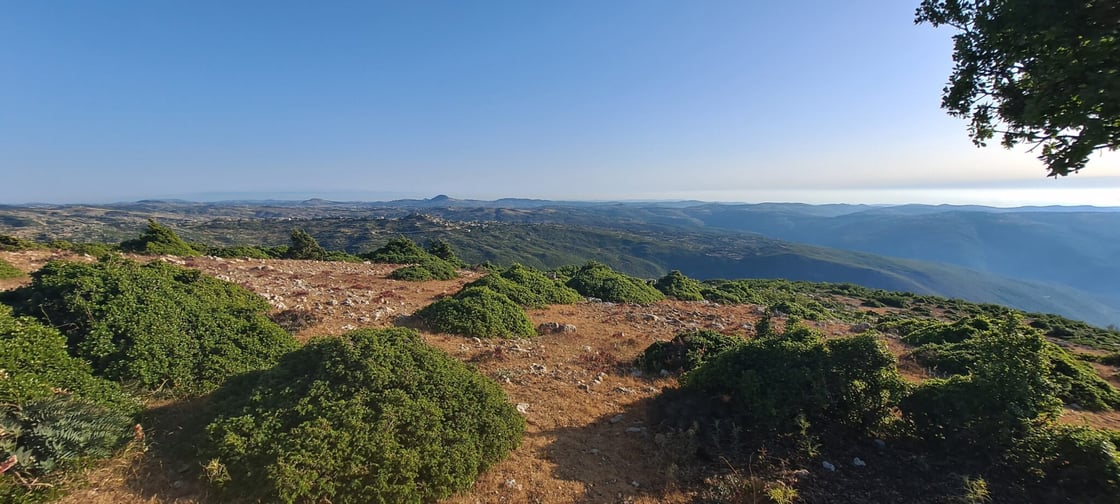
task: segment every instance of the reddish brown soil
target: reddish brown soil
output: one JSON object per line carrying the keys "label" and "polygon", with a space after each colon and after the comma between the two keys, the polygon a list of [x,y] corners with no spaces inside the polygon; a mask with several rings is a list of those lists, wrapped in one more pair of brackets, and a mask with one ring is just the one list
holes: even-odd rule
{"label": "reddish brown soil", "polygon": [[[420,328],[424,340],[460,360],[470,362],[500,383],[512,401],[523,409],[528,426],[522,445],[507,458],[484,473],[469,492],[446,500],[456,504],[503,502],[589,502],[690,503],[696,496],[697,486],[678,477],[678,470],[652,440],[648,400],[677,382],[673,377],[636,375],[629,364],[651,342],[668,339],[685,328],[708,328],[746,334],[743,324],[754,324],[762,309],[749,305],[723,306],[705,302],[664,301],[650,306],[598,303],[556,306],[527,312],[535,324],[554,322],[576,326],[574,331],[544,335],[528,340],[482,340],[430,333],[407,316],[442,296],[452,294],[480,274],[467,271],[457,280],[416,283],[386,279],[395,266],[389,265],[277,260],[197,258],[163,258],[242,285],[266,297],[277,310],[310,310],[320,321],[298,333],[300,338],[336,335],[351,329],[405,324]],[[203,420],[204,404],[162,403],[147,421],[146,450],[135,447],[102,467],[89,471],[65,503],[177,503],[218,502],[199,478],[200,468],[166,457],[167,452],[182,449]],[[29,272],[53,258],[75,256],[48,251],[0,252],[0,257]],[[1120,428],[1120,415],[1071,412],[1067,420]],[[899,368],[912,383],[927,378],[926,371],[904,357]],[[832,336],[847,333],[848,324],[832,323],[817,326]],[[906,352],[906,345],[887,337],[888,348],[900,356]],[[27,280],[16,279],[0,285],[9,289]]]}

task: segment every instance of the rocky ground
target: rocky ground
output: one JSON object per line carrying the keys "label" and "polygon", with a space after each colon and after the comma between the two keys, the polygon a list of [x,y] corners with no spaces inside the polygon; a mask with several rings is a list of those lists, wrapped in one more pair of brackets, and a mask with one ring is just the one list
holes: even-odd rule
{"label": "rocky ground", "polygon": [[[473,364],[500,383],[529,424],[522,445],[505,460],[484,473],[469,492],[449,499],[449,503],[603,502],[674,503],[693,502],[698,491],[694,480],[673,463],[675,448],[651,432],[649,400],[677,382],[672,376],[644,376],[629,365],[647,345],[693,327],[748,333],[762,311],[754,305],[723,306],[706,302],[665,301],[649,306],[603,303],[552,306],[527,313],[546,333],[530,340],[489,340],[431,333],[408,316],[440,297],[452,294],[480,274],[467,271],[457,280],[416,283],[387,279],[393,265],[277,260],[244,260],[201,257],[165,259],[239,284],[267,298],[277,313],[298,314],[299,338],[336,335],[355,328],[407,325],[420,329],[424,340],[457,358]],[[216,501],[199,478],[200,468],[171,459],[167,454],[192,448],[182,446],[187,432],[198,428],[198,405],[166,402],[147,421],[147,450],[133,449],[108,465],[89,472],[81,488],[62,501],[70,503],[188,503]],[[33,271],[52,258],[93,260],[57,252],[26,251],[0,253],[2,257],[24,271]],[[908,379],[919,380],[924,372],[919,366],[904,361],[899,366]],[[818,466],[791,472],[789,478],[805,478],[811,471],[827,478],[832,471]],[[845,323],[818,325],[828,334],[845,334],[853,328]],[[835,471],[860,471],[847,457],[834,463]],[[1078,420],[1120,425],[1120,417],[1110,416]],[[885,463],[871,450],[860,460],[868,464]],[[27,279],[16,279],[0,284],[0,289],[13,288]],[[903,350],[898,342],[888,342],[898,354]]]}

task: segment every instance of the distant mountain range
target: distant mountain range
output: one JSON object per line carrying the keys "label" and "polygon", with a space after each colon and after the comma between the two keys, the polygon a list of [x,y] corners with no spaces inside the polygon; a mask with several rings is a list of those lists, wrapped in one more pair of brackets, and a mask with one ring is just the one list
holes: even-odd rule
{"label": "distant mountain range", "polygon": [[697,202],[561,202],[525,199],[488,201],[458,200],[442,195],[434,198],[375,202],[336,202],[328,200],[196,202],[153,200],[107,205],[37,205],[0,207],[0,232],[41,240],[116,241],[136,236],[149,216],[170,224],[190,240],[216,244],[283,244],[294,226],[307,230],[326,247],[358,252],[375,248],[399,233],[420,240],[447,239],[468,261],[519,262],[543,268],[596,259],[633,274],[654,278],[674,268],[696,278],[782,277],[797,280],[843,282],[1003,304],[1030,311],[1053,312],[1101,325],[1120,323],[1120,209],[1087,207],[1033,207],[1009,209],[969,206],[895,205],[720,204]]}

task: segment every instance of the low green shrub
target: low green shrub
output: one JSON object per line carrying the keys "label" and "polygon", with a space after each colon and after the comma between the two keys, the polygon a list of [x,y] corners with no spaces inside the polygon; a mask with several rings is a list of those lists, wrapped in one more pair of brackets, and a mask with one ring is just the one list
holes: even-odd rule
{"label": "low green shrub", "polygon": [[687,277],[677,270],[672,270],[666,275],[655,282],[654,287],[666,296],[672,298],[684,301],[701,301],[705,299],[700,282]]}
{"label": "low green shrub", "polygon": [[[389,241],[385,246],[371,252],[358,256],[363,259],[379,263],[412,265],[407,267],[396,270],[390,274],[388,278],[410,281],[443,280],[450,280],[458,277],[457,269],[458,262],[452,263],[428,252],[418,246],[415,242],[404,237],[399,237]],[[443,253],[449,253],[449,247],[446,251],[439,249]]]}
{"label": "low green shrub", "polygon": [[208,427],[214,466],[224,467],[229,477],[220,484],[229,492],[257,501],[358,503],[379,502],[434,502],[470,486],[478,474],[518,445],[525,423],[496,384],[460,362],[424,344],[413,330],[396,329],[354,331],[336,338],[315,340],[281,360],[274,368],[235,379],[216,393],[219,415]]}
{"label": "low green shrub", "polygon": [[142,235],[134,239],[121,242],[119,247],[122,251],[141,254],[156,255],[197,256],[201,253],[192,247],[175,233],[172,229],[159,223],[153,219],[149,219],[147,228]]}
{"label": "low green shrub", "polygon": [[[911,353],[917,362],[941,374],[969,374],[985,359],[999,357],[985,354],[981,336],[997,330],[992,322],[984,318],[962,319],[952,324],[925,322],[904,337],[902,341],[921,344]],[[1120,408],[1120,392],[1097,374],[1093,368],[1057,345],[1043,341],[1041,353],[1045,361],[1044,367],[1047,372],[1047,379],[1055,385],[1057,397],[1068,404],[1077,404],[1087,409],[1102,410]],[[1016,330],[1031,332],[1036,330],[1025,327]]]}
{"label": "low green shrub", "polygon": [[68,355],[66,338],[54,328],[43,325],[33,318],[14,316],[10,307],[0,304],[0,403],[21,407],[37,400],[48,399],[60,394],[72,395],[101,406],[131,414],[139,412],[139,403],[123,392],[116,383],[93,376],[91,367],[86,361]]}
{"label": "low green shrub", "polygon": [[0,305],[0,462],[15,457],[15,464],[7,474],[0,475],[0,502],[37,502],[61,494],[55,488],[61,472],[83,461],[108,456],[130,436],[133,417],[141,408],[140,402],[123,392],[118,384],[93,376],[89,364],[68,354],[65,336],[29,317],[15,317],[8,306]]}
{"label": "low green shrub", "polygon": [[753,339],[738,347],[720,354],[682,377],[682,391],[687,394],[718,398],[724,416],[751,432],[793,432],[799,429],[798,418],[822,430],[839,425],[862,431],[869,431],[886,423],[906,387],[897,370],[894,357],[874,335],[869,333],[824,341],[816,331],[795,324],[784,333]]}
{"label": "low green shrub", "polygon": [[902,340],[906,343],[912,345],[959,343],[973,338],[982,333],[993,329],[993,324],[985,317],[962,319],[950,324],[926,320],[912,322],[904,325],[908,330]]}
{"label": "low green shrub", "polygon": [[205,392],[217,386],[230,376],[272,365],[277,358],[297,346],[294,339],[264,315],[271,309],[264,299],[234,284],[203,275],[199,272],[156,261],[142,265],[122,258],[106,257],[97,263],[87,264],[53,261],[32,275],[32,284],[13,293],[19,310],[54,325],[67,336],[70,353],[89,361],[97,374],[112,380],[136,381],[142,387],[153,389],[167,387],[189,393]]}
{"label": "low green shrub", "polygon": [[504,295],[493,291],[485,287],[471,287],[463,290],[454,296],[441,299],[416,312],[416,316],[422,319],[434,330],[439,332],[484,338],[497,337],[510,338],[531,337],[536,334],[535,328],[521,307]]}
{"label": "low green shrub", "polygon": [[653,303],[664,298],[662,293],[646,283],[636,278],[614,271],[604,264],[591,261],[582,266],[565,284],[584,296],[597,298],[604,301],[643,304]]}
{"label": "low green shrub", "polygon": [[0,279],[15,278],[23,276],[25,274],[22,271],[13,266],[2,258],[0,258]]}
{"label": "low green shrub", "polygon": [[746,342],[742,337],[735,335],[725,335],[714,331],[701,329],[679,333],[670,341],[659,341],[652,344],[637,357],[636,366],[647,373],[658,373],[663,370],[674,372],[687,372],[724,352],[736,348]]}
{"label": "low green shrub", "polygon": [[32,250],[44,248],[42,245],[33,241],[10,235],[0,234],[0,251],[13,251]]}
{"label": "low green shrub", "polygon": [[390,273],[388,278],[409,281],[450,280],[459,277],[455,267],[443,260],[432,256],[420,258],[419,263],[399,268]]}
{"label": "low green shrub", "polygon": [[420,263],[425,259],[432,256],[413,241],[405,237],[401,236],[391,240],[385,245],[371,252],[360,254],[360,257],[377,263],[400,264],[416,264]]}
{"label": "low green shrub", "polygon": [[1010,465],[1022,472],[1026,480],[1039,487],[1047,494],[1066,502],[1093,503],[1115,503],[1120,485],[1120,455],[1117,451],[1120,433],[1092,428],[1087,426],[1074,426],[1055,424],[1044,424],[1032,428],[1027,436],[1016,442],[1006,457]]}
{"label": "low green shrub", "polygon": [[1059,389],[1050,378],[1050,368],[1046,354],[1047,342],[1035,331],[1019,327],[1012,318],[993,330],[982,332],[971,339],[976,357],[970,366],[970,374],[926,380],[901,402],[900,406],[904,416],[913,426],[917,435],[932,445],[945,448],[993,450],[1008,446],[1012,440],[1022,437],[1036,420],[1054,417],[1060,410],[1061,403],[1057,396]]}
{"label": "low green shrub", "polygon": [[391,272],[387,278],[398,280],[418,282],[433,280],[434,277],[431,271],[424,267],[419,265],[409,265],[397,269]]}
{"label": "low green shrub", "polygon": [[517,304],[528,307],[539,308],[552,304],[571,304],[579,302],[582,298],[576,291],[556,280],[550,278],[540,271],[518,264],[514,264],[508,268],[493,272],[476,281],[469,283],[466,287],[486,287],[494,291],[505,295]]}

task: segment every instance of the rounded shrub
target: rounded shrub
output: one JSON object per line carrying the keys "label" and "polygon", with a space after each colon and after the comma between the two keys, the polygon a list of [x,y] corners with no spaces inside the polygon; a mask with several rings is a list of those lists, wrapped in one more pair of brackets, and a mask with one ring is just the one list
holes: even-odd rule
{"label": "rounded shrub", "polygon": [[984,449],[1007,446],[1011,440],[1023,436],[1036,419],[1057,416],[1061,404],[1056,395],[1059,389],[1049,377],[1050,367],[1045,352],[1047,343],[1036,331],[1019,328],[1014,320],[1009,320],[994,330],[981,333],[970,341],[975,358],[967,375],[955,375],[948,378],[926,380],[901,402],[900,407],[905,418],[912,423],[917,434],[931,444],[948,448],[964,448],[977,447]]}
{"label": "rounded shrub", "polygon": [[517,304],[528,307],[539,308],[552,304],[570,304],[579,302],[582,298],[579,293],[557,280],[551,279],[541,271],[518,264],[514,264],[508,268],[491,273],[484,277],[468,284],[467,287],[486,287],[494,291],[505,295]]}
{"label": "rounded shrub", "polygon": [[425,259],[433,256],[407,237],[400,236],[389,241],[386,245],[366,254],[361,254],[360,257],[378,263],[401,264],[414,264],[422,262]]}
{"label": "rounded shrub", "polygon": [[454,296],[441,299],[416,312],[416,316],[422,319],[434,330],[439,332],[484,338],[497,337],[510,338],[531,337],[536,334],[535,329],[522,308],[504,295],[493,291],[485,287],[471,287],[463,290]]}
{"label": "rounded shrub", "polygon": [[613,270],[604,264],[592,261],[587,263],[572,275],[566,284],[583,296],[592,297],[611,302],[623,302],[641,304],[648,304],[663,300],[664,296],[661,292],[639,279],[622,274]]}
{"label": "rounded shrub", "polygon": [[1115,503],[1120,489],[1120,455],[1117,444],[1120,439],[1120,433],[1086,426],[1075,426],[1055,424],[1044,424],[1032,428],[1027,436],[1015,443],[1006,456],[1009,464],[1023,473],[1027,480],[1051,493],[1062,495],[1062,501],[1092,503]]}
{"label": "rounded shrub", "polygon": [[129,438],[134,415],[140,410],[140,403],[122,391],[116,383],[93,376],[89,364],[68,354],[65,336],[29,317],[14,317],[9,307],[0,304],[0,462],[14,457],[15,463],[0,479],[0,502],[32,502],[51,493],[44,491],[56,483],[59,471],[67,469],[81,461],[108,456]]}
{"label": "rounded shrub", "polygon": [[696,330],[679,333],[672,340],[655,342],[639,355],[636,363],[639,368],[648,373],[657,373],[664,369],[673,372],[683,372],[691,370],[722,353],[735,348],[745,343],[744,339],[735,335],[726,335],[710,330]]}
{"label": "rounded shrub", "polygon": [[43,325],[33,318],[14,316],[10,307],[0,304],[0,404],[23,406],[35,400],[50,398],[59,394],[75,396],[108,408],[134,413],[139,410],[139,403],[121,390],[118,384],[95,376],[89,364],[68,354],[66,338],[54,328]]}
{"label": "rounded shrub", "polygon": [[821,428],[838,424],[854,429],[868,431],[886,422],[905,388],[897,369],[894,357],[874,335],[866,334],[823,341],[820,335],[806,328],[794,328],[789,339],[780,334],[755,339],[719,355],[682,377],[682,389],[685,394],[721,398],[721,413],[751,432],[791,432],[797,429],[799,418]]}
{"label": "rounded shrub", "polygon": [[166,387],[188,393],[205,392],[219,385],[231,376],[273,365],[279,357],[297,346],[295,340],[266,316],[270,308],[263,298],[237,285],[203,275],[199,272],[156,261],[144,264],[120,258],[106,257],[97,263],[87,264],[54,261],[32,274],[32,284],[16,292],[20,310],[55,326],[67,336],[70,353],[91,363],[95,373],[112,380],[133,381],[146,388]]}
{"label": "rounded shrub", "polygon": [[407,281],[420,282],[434,279],[432,272],[425,268],[419,265],[409,265],[394,270],[387,277],[391,279]]}
{"label": "rounded shrub", "polygon": [[[900,329],[909,331],[902,340],[913,343],[922,343],[911,353],[917,362],[940,373],[965,375],[977,368],[1004,359],[1004,355],[984,349],[986,338],[999,337],[996,333],[1003,330],[985,318],[963,319],[953,324],[934,322],[898,325]],[[1106,410],[1120,407],[1120,392],[1097,374],[1091,366],[1079,360],[1063,348],[1041,339],[1035,334],[1032,338],[1040,340],[1040,354],[1044,361],[1043,368],[1047,378],[1056,388],[1056,395],[1065,402],[1093,410]],[[1016,327],[1013,331],[1025,334],[1038,332],[1030,327]]]}
{"label": "rounded shrub", "polygon": [[679,270],[672,270],[665,276],[659,279],[655,282],[654,287],[668,297],[684,301],[701,301],[705,299],[702,290],[702,286],[699,282],[684,275]]}
{"label": "rounded shrub", "polygon": [[201,254],[183,240],[170,228],[150,218],[147,228],[143,234],[137,238],[125,241],[120,244],[121,251],[141,254],[158,255],[191,256],[197,256]]}
{"label": "rounded shrub", "polygon": [[215,466],[223,466],[228,478],[221,483],[231,493],[267,502],[404,503],[433,502],[469,487],[479,473],[518,446],[525,423],[495,383],[454,359],[424,344],[413,330],[396,328],[350,332],[337,338],[315,340],[281,360],[275,368],[234,379],[216,394],[218,417],[207,427]]}

